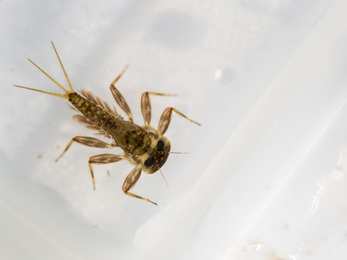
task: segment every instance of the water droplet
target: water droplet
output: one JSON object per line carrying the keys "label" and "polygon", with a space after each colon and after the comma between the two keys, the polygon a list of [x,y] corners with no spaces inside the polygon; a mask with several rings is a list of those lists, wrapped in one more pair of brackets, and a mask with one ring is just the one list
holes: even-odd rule
{"label": "water droplet", "polygon": [[296,260],[299,256],[299,254],[295,253],[297,254],[289,254],[289,256],[292,260]]}
{"label": "water droplet", "polygon": [[253,246],[257,252],[258,251],[262,248],[261,247],[265,246],[259,243],[256,244],[253,245]]}
{"label": "water droplet", "polygon": [[215,78],[220,78],[222,74],[222,71],[220,70],[216,70],[215,74]]}
{"label": "water droplet", "polygon": [[320,197],[322,196],[324,192],[324,188],[322,184],[318,183],[317,182],[318,189],[315,196],[313,197],[313,201],[311,206],[307,215],[310,216],[312,216],[316,210],[318,206],[320,201]]}
{"label": "water droplet", "polygon": [[343,179],[344,175],[344,173],[340,170],[342,169],[337,168],[335,169],[333,169],[330,173],[330,177],[331,179],[336,181],[339,180]]}

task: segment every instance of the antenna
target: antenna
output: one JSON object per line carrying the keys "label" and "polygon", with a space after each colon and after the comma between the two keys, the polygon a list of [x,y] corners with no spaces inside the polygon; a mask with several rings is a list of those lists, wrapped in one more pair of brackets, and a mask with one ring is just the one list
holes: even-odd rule
{"label": "antenna", "polygon": [[160,172],[165,181],[168,188],[169,188],[169,186],[160,168],[159,170]]}

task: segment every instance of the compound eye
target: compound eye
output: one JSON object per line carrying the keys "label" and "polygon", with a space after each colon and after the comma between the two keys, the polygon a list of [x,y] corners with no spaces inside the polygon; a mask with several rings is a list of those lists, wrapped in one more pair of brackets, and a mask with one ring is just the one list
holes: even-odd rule
{"label": "compound eye", "polygon": [[150,168],[154,166],[154,158],[152,157],[148,158],[144,163],[144,165],[148,168]]}
{"label": "compound eye", "polygon": [[157,150],[159,150],[160,151],[165,149],[165,142],[161,140],[159,140],[157,144]]}

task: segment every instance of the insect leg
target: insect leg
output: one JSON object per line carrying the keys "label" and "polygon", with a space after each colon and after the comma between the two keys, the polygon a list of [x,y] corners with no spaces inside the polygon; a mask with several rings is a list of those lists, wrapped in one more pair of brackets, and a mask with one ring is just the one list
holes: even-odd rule
{"label": "insect leg", "polygon": [[198,123],[187,117],[176,109],[172,107],[169,107],[165,109],[160,119],[158,127],[158,131],[162,136],[166,132],[170,124],[172,116],[172,111],[173,111],[181,116],[194,123],[198,125],[202,125]]}
{"label": "insect leg", "polygon": [[104,154],[100,154],[102,155],[91,156],[88,162],[89,168],[90,169],[93,183],[93,187],[95,190],[95,182],[93,169],[92,164],[105,164],[114,163],[119,161],[124,160],[124,156],[122,155]]}
{"label": "insect leg", "polygon": [[67,146],[63,152],[55,161],[57,162],[66,152],[73,143],[74,142],[80,143],[80,144],[91,147],[104,148],[111,148],[115,147],[113,146],[112,145],[102,141],[95,138],[89,137],[79,136],[77,136],[73,138],[72,139]]}
{"label": "insect leg", "polygon": [[111,83],[110,88],[112,94],[117,103],[121,109],[125,112],[128,117],[130,122],[133,122],[133,116],[131,111],[126,101],[122,95],[116,87],[114,86],[116,83],[125,72],[128,67],[129,66],[126,66],[117,78]]}
{"label": "insect leg", "polygon": [[141,101],[141,109],[144,120],[145,125],[150,125],[151,119],[151,102],[149,96],[149,95],[168,96],[178,96],[174,94],[165,94],[153,92],[145,92],[142,94]]}
{"label": "insect leg", "polygon": [[156,203],[151,201],[148,199],[137,195],[129,192],[128,191],[132,189],[135,185],[140,177],[141,173],[141,167],[137,167],[132,170],[124,181],[122,189],[125,194],[133,197],[145,200],[156,205],[157,205]]}

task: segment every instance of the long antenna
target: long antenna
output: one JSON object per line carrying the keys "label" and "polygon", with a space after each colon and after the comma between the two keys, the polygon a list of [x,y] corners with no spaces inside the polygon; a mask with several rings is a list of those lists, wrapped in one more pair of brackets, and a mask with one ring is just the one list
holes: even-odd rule
{"label": "long antenna", "polygon": [[169,186],[161,170],[162,169],[159,169],[161,174],[165,181],[168,188],[169,188]]}

